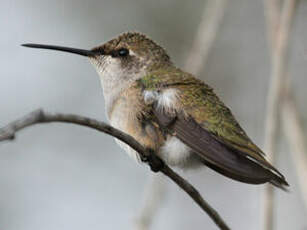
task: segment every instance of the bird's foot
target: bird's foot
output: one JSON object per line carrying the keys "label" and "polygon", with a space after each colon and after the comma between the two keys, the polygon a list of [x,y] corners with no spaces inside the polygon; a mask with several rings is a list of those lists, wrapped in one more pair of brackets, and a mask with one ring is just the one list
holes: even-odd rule
{"label": "bird's foot", "polygon": [[150,167],[153,172],[159,172],[164,167],[164,163],[160,158],[156,156],[154,151],[151,149],[147,149],[148,155],[146,156],[141,156],[142,163],[143,162],[148,163]]}

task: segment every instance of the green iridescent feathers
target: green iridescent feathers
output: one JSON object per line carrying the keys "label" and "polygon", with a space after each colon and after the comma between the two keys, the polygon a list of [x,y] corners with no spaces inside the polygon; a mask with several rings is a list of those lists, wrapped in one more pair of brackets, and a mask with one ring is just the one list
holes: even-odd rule
{"label": "green iridescent feathers", "polygon": [[263,153],[250,139],[238,123],[231,112],[216,95],[211,87],[191,75],[173,67],[170,67],[165,69],[160,69],[152,72],[139,80],[140,85],[147,90],[159,90],[167,88],[173,88],[178,89],[181,105],[181,109],[195,119],[195,121],[212,134],[221,139],[226,143],[245,152],[247,152],[253,155],[262,155]]}

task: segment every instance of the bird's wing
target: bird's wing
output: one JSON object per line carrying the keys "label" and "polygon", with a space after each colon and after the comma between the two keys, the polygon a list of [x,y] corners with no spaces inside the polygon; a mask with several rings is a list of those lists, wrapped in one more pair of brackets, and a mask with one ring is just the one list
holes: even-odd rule
{"label": "bird's wing", "polygon": [[140,81],[145,91],[154,91],[156,96],[156,100],[153,104],[153,111],[156,119],[160,126],[177,137],[203,158],[208,165],[215,170],[231,178],[248,183],[263,183],[269,181],[279,184],[287,184],[283,176],[269,163],[265,160],[263,152],[253,143],[240,126],[228,108],[223,104],[210,87],[201,81],[188,74],[178,70],[179,71],[171,74],[177,74],[174,78],[169,72],[148,75]]}

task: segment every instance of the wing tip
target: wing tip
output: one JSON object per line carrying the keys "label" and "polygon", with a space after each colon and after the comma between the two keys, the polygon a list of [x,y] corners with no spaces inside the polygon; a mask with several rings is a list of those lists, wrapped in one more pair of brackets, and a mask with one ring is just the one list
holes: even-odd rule
{"label": "wing tip", "polygon": [[288,183],[283,175],[279,176],[275,176],[271,181],[270,179],[270,183],[276,187],[281,189],[286,192],[287,192],[291,191],[289,189],[290,186],[289,183]]}

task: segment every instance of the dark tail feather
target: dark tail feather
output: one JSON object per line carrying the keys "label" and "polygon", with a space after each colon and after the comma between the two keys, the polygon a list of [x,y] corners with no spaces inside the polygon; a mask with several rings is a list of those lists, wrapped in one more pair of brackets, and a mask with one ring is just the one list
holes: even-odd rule
{"label": "dark tail feather", "polygon": [[202,161],[209,167],[225,176],[241,182],[252,184],[260,184],[268,182],[282,189],[288,185],[285,179],[281,173],[267,162],[264,158],[256,159],[237,149],[223,143],[208,131],[201,126],[191,117],[188,118],[181,114],[177,114],[175,118],[173,114],[168,114],[162,109],[155,109],[154,112],[161,126],[169,129],[171,128],[179,139],[193,150],[194,153],[199,156]]}
{"label": "dark tail feather", "polygon": [[[285,191],[288,191],[287,187],[289,186],[288,182],[285,179],[277,170],[278,174],[275,173],[270,170],[264,168],[260,165],[246,158],[237,155],[237,165],[238,167],[230,169],[226,169],[219,166],[211,163],[203,159],[201,159],[204,164],[210,168],[229,178],[242,182],[250,184],[257,184],[270,183],[275,186]],[[239,167],[243,165],[245,167]]]}

